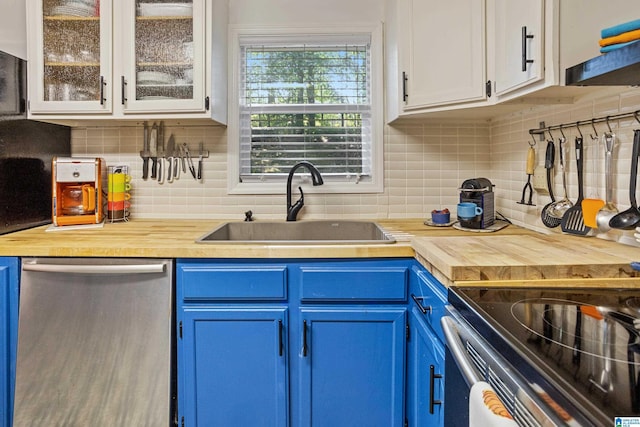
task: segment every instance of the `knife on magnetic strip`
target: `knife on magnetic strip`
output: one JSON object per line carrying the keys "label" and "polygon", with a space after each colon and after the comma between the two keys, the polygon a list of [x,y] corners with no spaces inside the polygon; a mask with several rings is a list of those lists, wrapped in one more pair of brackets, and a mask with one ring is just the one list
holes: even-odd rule
{"label": "knife on magnetic strip", "polygon": [[151,174],[151,179],[156,179],[157,173],[157,147],[158,129],[156,124],[154,123],[151,129],[150,134],[150,156],[152,161]]}
{"label": "knife on magnetic strip", "polygon": [[143,137],[143,150],[139,153],[143,161],[143,167],[142,165],[143,174],[142,178],[147,181],[148,177],[148,172],[149,160],[151,153],[150,154],[149,130],[147,122],[145,120],[144,124]]}

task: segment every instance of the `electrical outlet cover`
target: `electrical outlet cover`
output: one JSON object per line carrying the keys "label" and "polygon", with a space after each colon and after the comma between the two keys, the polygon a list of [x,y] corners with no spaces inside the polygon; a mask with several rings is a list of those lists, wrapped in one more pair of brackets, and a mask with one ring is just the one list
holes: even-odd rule
{"label": "electrical outlet cover", "polygon": [[533,177],[532,181],[532,185],[536,192],[540,194],[548,194],[548,188],[546,178],[546,170],[544,166],[540,165],[535,168]]}

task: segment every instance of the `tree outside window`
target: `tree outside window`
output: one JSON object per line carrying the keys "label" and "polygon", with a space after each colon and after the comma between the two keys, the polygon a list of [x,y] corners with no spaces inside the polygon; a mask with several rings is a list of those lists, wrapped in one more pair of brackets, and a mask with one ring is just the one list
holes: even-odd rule
{"label": "tree outside window", "polygon": [[241,46],[242,68],[242,82],[240,98],[241,177],[245,179],[253,177],[261,178],[286,175],[293,165],[302,160],[310,161],[327,177],[342,179],[355,177],[364,178],[371,175],[371,116],[370,47],[368,43],[360,43],[339,45],[318,43],[301,45],[287,44],[250,44]]}

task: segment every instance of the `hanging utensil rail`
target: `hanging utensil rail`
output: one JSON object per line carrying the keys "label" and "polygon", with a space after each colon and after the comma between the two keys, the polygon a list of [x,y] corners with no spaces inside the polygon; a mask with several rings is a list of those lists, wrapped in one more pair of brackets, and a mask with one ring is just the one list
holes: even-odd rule
{"label": "hanging utensil rail", "polygon": [[588,120],[582,120],[574,122],[560,124],[540,127],[535,129],[529,129],[529,134],[533,136],[540,136],[552,130],[562,130],[573,127],[577,128],[579,133],[581,133],[580,126],[585,125],[594,125],[598,123],[606,122],[610,132],[611,130],[609,122],[613,120],[617,120],[625,118],[634,117],[640,124],[640,109],[632,112],[623,113],[595,118]]}

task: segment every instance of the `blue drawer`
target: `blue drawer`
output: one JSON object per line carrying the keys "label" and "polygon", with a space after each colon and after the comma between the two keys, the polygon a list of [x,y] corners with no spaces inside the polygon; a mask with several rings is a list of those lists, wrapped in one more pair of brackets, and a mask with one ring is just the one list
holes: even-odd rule
{"label": "blue drawer", "polygon": [[406,301],[409,273],[409,269],[405,267],[339,267],[331,266],[323,267],[301,266],[301,274],[300,293],[302,301],[390,301],[395,302]]}
{"label": "blue drawer", "polygon": [[445,314],[445,306],[447,302],[446,288],[425,269],[415,267],[414,271],[416,279],[416,284],[411,287],[410,305],[417,308],[421,311],[423,318],[440,339],[443,343],[445,339],[440,322],[441,317]]}
{"label": "blue drawer", "polygon": [[184,301],[209,300],[287,300],[287,267],[283,265],[244,265],[224,266],[200,265],[186,266],[182,265],[178,273],[178,282],[182,287],[182,297]]}

